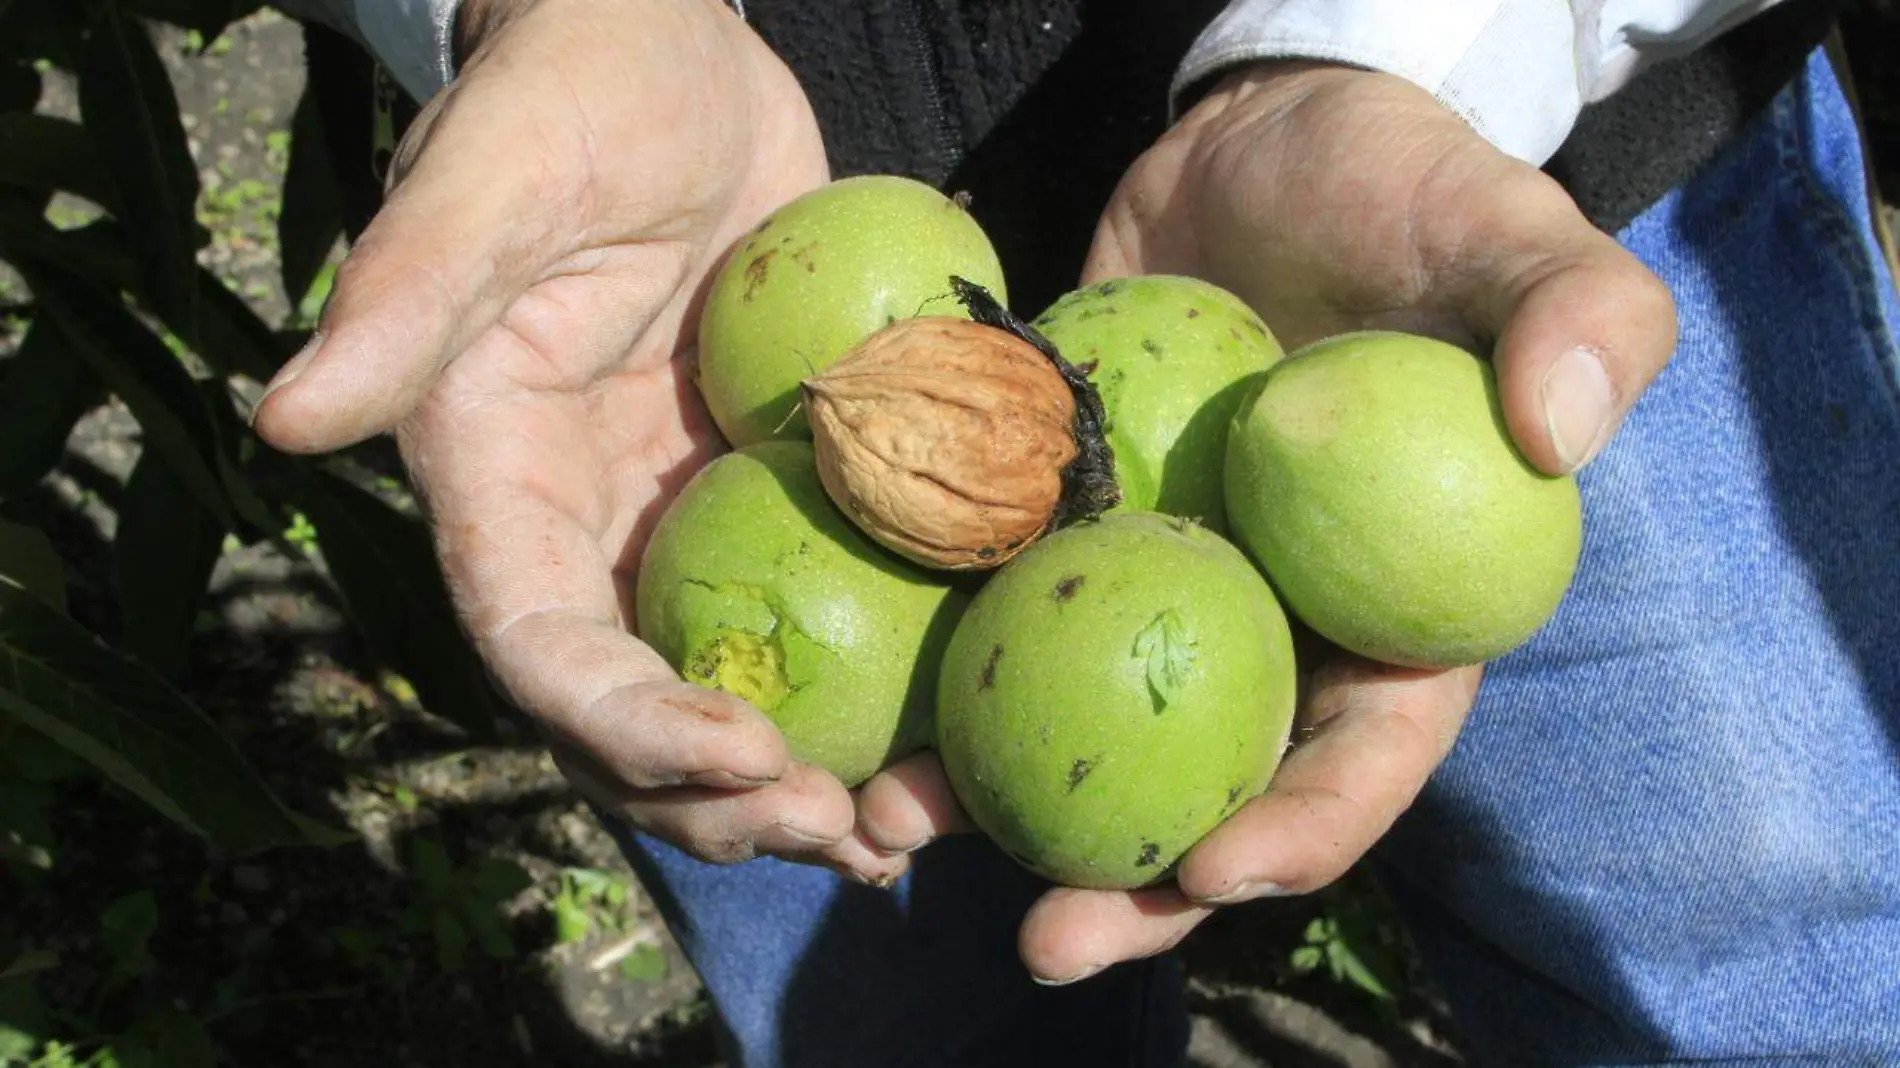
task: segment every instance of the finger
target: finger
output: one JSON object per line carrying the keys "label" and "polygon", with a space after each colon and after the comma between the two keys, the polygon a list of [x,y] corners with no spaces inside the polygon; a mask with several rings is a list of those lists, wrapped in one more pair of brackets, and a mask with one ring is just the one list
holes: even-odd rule
{"label": "finger", "polygon": [[258,432],[278,448],[302,452],[336,449],[389,429],[411,412],[445,365],[498,320],[505,309],[552,263],[569,251],[559,234],[580,210],[582,168],[535,165],[536,161],[584,158],[582,141],[572,122],[549,122],[537,109],[498,96],[492,82],[477,78],[447,90],[433,121],[409,136],[428,142],[337,272],[334,290],[311,342],[276,375],[253,416]]}
{"label": "finger", "polygon": [[792,763],[778,781],[764,786],[732,790],[688,786],[650,790],[632,789],[602,774],[597,766],[562,749],[555,758],[563,773],[580,792],[631,825],[709,863],[738,863],[764,854],[796,858],[814,857],[850,838],[853,815],[850,795],[834,777],[809,765]]}
{"label": "finger", "polygon": [[565,407],[540,405],[531,399],[488,405],[471,418],[444,421],[401,439],[405,459],[431,506],[439,559],[462,622],[502,690],[555,736],[598,762],[610,776],[640,788],[692,783],[723,786],[770,781],[783,773],[787,759],[783,738],[764,714],[730,695],[685,684],[657,652],[629,634],[615,577],[628,509],[603,502],[602,471],[610,467],[579,415]]}
{"label": "finger", "polygon": [[1265,793],[1249,802],[1188,852],[1177,871],[1178,886],[1190,899],[1207,904],[1227,904],[1259,897],[1308,892],[1334,881],[1367,852],[1409,805],[1450,748],[1475,696],[1480,670],[1474,667],[1436,673],[1394,668],[1355,658],[1344,658],[1318,672],[1308,708],[1312,730],[1287,757]]}
{"label": "finger", "polygon": [[942,835],[976,830],[951,789],[936,752],[924,751],[905,759],[878,773],[860,788],[858,804],[858,826],[866,841],[885,854],[908,854]]}
{"label": "finger", "polygon": [[1466,239],[1492,242],[1517,254],[1492,257],[1478,274],[1468,307],[1477,333],[1496,339],[1493,355],[1505,419],[1514,440],[1531,464],[1550,474],[1567,474],[1585,465],[1607,444],[1628,411],[1672,355],[1679,331],[1674,304],[1667,287],[1630,252],[1588,223],[1566,195],[1543,175],[1520,174],[1527,193],[1499,201],[1512,206],[1490,225],[1514,230],[1494,238],[1481,232]]}
{"label": "finger", "polygon": [[860,827],[834,845],[828,846],[809,857],[794,858],[819,864],[862,884],[887,889],[910,869],[909,855],[887,853],[868,840]]}
{"label": "finger", "polygon": [[1058,985],[1080,981],[1120,962],[1154,956],[1173,948],[1213,910],[1190,901],[1173,887],[1155,887],[1127,892],[1059,888],[1044,895],[1029,911],[1019,933],[1019,954],[1038,983]]}

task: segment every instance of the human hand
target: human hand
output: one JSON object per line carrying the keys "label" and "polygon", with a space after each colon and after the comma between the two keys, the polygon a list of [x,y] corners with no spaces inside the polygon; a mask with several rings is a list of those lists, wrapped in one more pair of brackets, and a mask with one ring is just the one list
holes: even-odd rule
{"label": "human hand", "polygon": [[700,291],[724,250],[774,208],[827,180],[823,147],[807,102],[791,75],[745,25],[714,0],[467,0],[460,24],[468,58],[456,83],[433,99],[399,148],[388,201],[343,264],[315,338],[276,378],[254,415],[258,433],[281,449],[329,451],[391,429],[430,514],[441,560],[462,621],[502,688],[547,728],[563,771],[597,803],[703,859],[732,862],[762,852],[882,870],[852,835],[852,798],[832,776],[792,761],[774,725],[741,700],[687,684],[630,632],[632,583],[648,533],[669,499],[722,447],[688,373]]}
{"label": "human hand", "polygon": [[[1677,323],[1669,293],[1636,259],[1586,221],[1562,189],[1536,169],[1502,154],[1426,93],[1394,76],[1305,62],[1260,65],[1229,76],[1131,167],[1101,218],[1084,281],[1136,274],[1188,274],[1226,287],[1253,305],[1289,349],[1347,330],[1381,328],[1433,335],[1492,354],[1508,426],[1524,456],[1547,473],[1569,473],[1592,459],[1673,350]],[[1031,972],[1044,981],[1068,981],[1172,947],[1218,905],[1316,889],[1338,878],[1386,832],[1447,754],[1477,693],[1480,667],[1435,672],[1396,668],[1329,650],[1305,677],[1296,740],[1267,792],[1243,807],[1182,858],[1175,883],[1131,892],[1054,889],[1033,906],[1021,930],[1020,951]],[[884,849],[901,854],[940,834],[970,829],[932,756],[926,754],[867,783],[860,802],[860,833]]]}

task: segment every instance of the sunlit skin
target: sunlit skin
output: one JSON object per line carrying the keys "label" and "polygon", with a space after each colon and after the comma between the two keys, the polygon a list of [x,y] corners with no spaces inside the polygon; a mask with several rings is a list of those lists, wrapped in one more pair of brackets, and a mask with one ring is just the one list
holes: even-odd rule
{"label": "sunlit skin", "polygon": [[[967,828],[932,757],[912,758],[852,793],[828,775],[791,761],[770,722],[735,698],[687,685],[630,631],[630,586],[647,531],[687,477],[723,449],[690,383],[691,327],[704,283],[725,248],[776,207],[829,177],[817,128],[795,79],[741,21],[714,0],[470,0],[461,17],[468,61],[403,142],[388,204],[350,253],[314,343],[278,377],[254,416],[259,433],[282,450],[319,453],[392,430],[430,512],[441,559],[464,625],[508,695],[542,724],[574,785],[637,827],[713,862],[773,853],[885,884],[929,838]],[[1510,427],[1526,456],[1548,471],[1572,470],[1594,455],[1672,350],[1676,324],[1667,292],[1535,169],[1501,155],[1426,94],[1395,78],[1316,64],[1256,65],[1223,81],[1132,167],[1103,214],[1084,281],[1142,272],[1197,274],[1248,299],[1289,348],[1345,328],[1387,325],[1476,344],[1494,352]],[[1217,904],[1325,885],[1365,852],[1404,809],[1452,743],[1474,696],[1479,672],[1404,673],[1341,657],[1319,666],[1294,749],[1273,785],[1187,855],[1176,886],[1129,893],[1054,890],[1030,911],[1020,935],[1025,965],[1043,981],[1064,981],[1172,946]]]}

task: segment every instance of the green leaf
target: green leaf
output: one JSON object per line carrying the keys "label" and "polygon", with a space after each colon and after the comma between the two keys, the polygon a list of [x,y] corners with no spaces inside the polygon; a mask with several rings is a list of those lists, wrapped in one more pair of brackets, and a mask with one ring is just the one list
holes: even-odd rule
{"label": "green leaf", "polygon": [[157,1009],[142,1017],[130,1031],[113,1042],[112,1050],[120,1068],[213,1068],[216,1060],[215,1048],[202,1024],[190,1014],[174,1009]]}
{"label": "green leaf", "polygon": [[79,99],[87,131],[92,135],[95,152],[116,186],[120,212],[143,284],[142,290],[164,313],[167,324],[190,344],[197,344],[195,279],[197,239],[194,210],[199,187],[171,80],[144,26],[121,16],[117,3],[107,3],[80,57]]}
{"label": "green leaf", "polygon": [[43,872],[53,866],[56,841],[48,816],[55,801],[54,791],[46,784],[8,775],[0,775],[0,860]]}
{"label": "green leaf", "polygon": [[507,902],[533,885],[533,877],[517,862],[505,858],[489,857],[479,862],[467,878],[471,898],[489,906]]}
{"label": "green leaf", "polygon": [[24,0],[0,11],[0,57],[29,62],[46,58],[69,70],[76,64],[70,44],[77,40],[87,18],[87,5],[80,3]]}
{"label": "green leaf", "polygon": [[668,972],[668,964],[664,951],[657,945],[643,944],[636,947],[620,961],[619,970],[624,978],[639,982],[656,982],[665,978]]}
{"label": "green leaf", "polygon": [[194,631],[193,624],[204,601],[212,571],[219,559],[227,527],[198,502],[161,457],[147,455],[140,458],[129,480],[118,510],[118,525],[112,546],[114,578],[117,587],[121,624],[119,644],[122,649],[165,675],[174,675],[183,666]]}
{"label": "green leaf", "polygon": [[29,1062],[50,1035],[54,1021],[32,974],[0,979],[0,1065]]}
{"label": "green leaf", "polygon": [[1289,956],[1289,964],[1295,972],[1303,974],[1313,971],[1323,962],[1324,956],[1322,948],[1318,946],[1308,945],[1295,948]]}
{"label": "green leaf", "polygon": [[1146,661],[1146,678],[1158,713],[1164,710],[1187,680],[1197,656],[1196,644],[1176,610],[1168,609],[1157,616],[1137,635],[1133,655]]}
{"label": "green leaf", "polygon": [[290,127],[291,147],[282,193],[282,208],[278,223],[281,277],[287,298],[295,305],[307,295],[343,231],[342,202],[314,91],[306,90],[299,102]]}
{"label": "green leaf", "polygon": [[56,950],[40,949],[42,950],[22,949],[4,968],[0,968],[0,982],[56,968],[60,962],[60,955]]}
{"label": "green leaf", "polygon": [[248,16],[264,5],[254,0],[118,0],[128,11],[197,32],[206,42],[217,40],[229,24]]}
{"label": "green leaf", "polygon": [[[122,226],[112,219],[102,220],[63,232],[20,204],[0,196],[0,253],[15,260],[32,259],[61,265],[99,287],[115,293],[139,288],[134,264]],[[193,350],[220,374],[244,373],[260,381],[267,380],[297,346],[299,339],[279,337],[243,300],[206,269],[194,270],[199,300],[196,310],[201,344]],[[190,324],[169,317],[165,307],[153,307],[148,300],[145,304],[173,333],[184,336]]]}
{"label": "green leaf", "polygon": [[146,447],[159,455],[198,502],[228,524],[231,514],[222,472],[224,464],[217,428],[199,390],[180,361],[111,294],[66,269],[40,261],[23,260],[15,263],[34,290],[44,314],[50,315],[99,379],[128,406],[140,423]]}
{"label": "green leaf", "polygon": [[[43,90],[41,75],[29,66],[15,61],[0,60],[0,111],[13,112],[32,112],[37,106]],[[5,24],[5,13],[0,11],[0,26]]]}
{"label": "green leaf", "polygon": [[1326,945],[1326,954],[1329,968],[1335,980],[1347,983],[1382,1000],[1391,1000],[1393,996],[1388,986],[1372,968],[1354,950],[1345,940],[1336,940]]}
{"label": "green leaf", "polygon": [[149,950],[149,941],[156,932],[159,920],[157,903],[150,890],[141,890],[118,898],[107,905],[100,916],[101,944],[111,959],[114,973],[123,978],[135,977],[148,973],[153,963]]}
{"label": "green leaf", "polygon": [[470,938],[469,933],[458,916],[447,907],[436,909],[431,918],[431,932],[436,946],[438,963],[442,971],[452,974],[460,972],[465,962]]}
{"label": "green leaf", "polygon": [[45,192],[62,191],[76,194],[114,211],[119,203],[118,193],[94,151],[92,141],[80,123],[40,114],[10,112],[0,114],[0,184]]}
{"label": "green leaf", "polygon": [[38,529],[0,519],[0,576],[9,579],[59,612],[67,612],[67,602],[63,562],[49,538]]}
{"label": "green leaf", "polygon": [[187,830],[240,854],[284,844],[326,844],[335,840],[289,812],[212,721],[154,673],[109,648],[84,629],[8,582],[0,582],[0,708],[94,765],[111,780]]}
{"label": "green leaf", "polygon": [[592,930],[593,924],[587,909],[570,893],[564,890],[551,901],[557,941],[561,943],[572,943],[585,939]]}
{"label": "green leaf", "polygon": [[469,928],[473,931],[476,943],[486,957],[492,960],[511,960],[517,955],[513,940],[501,916],[490,907],[485,908],[471,901],[464,903],[462,911]]}
{"label": "green leaf", "polygon": [[436,902],[446,901],[452,896],[455,884],[453,865],[444,847],[436,840],[429,838],[420,838],[412,845],[409,870],[427,899]]}
{"label": "green leaf", "polygon": [[36,319],[15,355],[3,365],[5,375],[0,375],[0,499],[27,492],[60,462],[73,428],[83,414],[105,398],[95,375],[50,320]]}
{"label": "green leaf", "polygon": [[352,619],[378,658],[413,684],[426,709],[458,723],[481,738],[491,736],[504,708],[475,653],[462,636],[426,528],[367,492],[320,469],[302,466],[294,489],[295,503],[318,530],[324,561]]}

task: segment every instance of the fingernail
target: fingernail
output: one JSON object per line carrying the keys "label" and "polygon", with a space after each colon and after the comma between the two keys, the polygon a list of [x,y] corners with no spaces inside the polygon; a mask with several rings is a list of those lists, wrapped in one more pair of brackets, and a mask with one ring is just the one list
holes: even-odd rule
{"label": "fingernail", "polygon": [[253,409],[253,418],[256,411],[261,409],[270,396],[294,382],[307,367],[321,347],[324,338],[321,332],[314,332],[300,351],[285,363],[271,379]]}
{"label": "fingernail", "polygon": [[1562,354],[1547,371],[1540,389],[1546,425],[1560,462],[1566,472],[1575,470],[1590,461],[1601,447],[1608,431],[1614,403],[1613,388],[1600,358],[1591,349],[1579,347]]}
{"label": "fingernail", "polygon": [[1032,979],[1039,985],[1047,987],[1058,987],[1072,984],[1086,979],[1098,974],[1105,969],[1106,965],[1094,965],[1086,968],[1066,978],[1047,978],[1032,974]]}
{"label": "fingernail", "polygon": [[1254,882],[1242,881],[1223,893],[1196,899],[1200,903],[1219,905],[1229,905],[1262,898],[1288,896],[1290,892],[1278,884],[1264,881]]}

